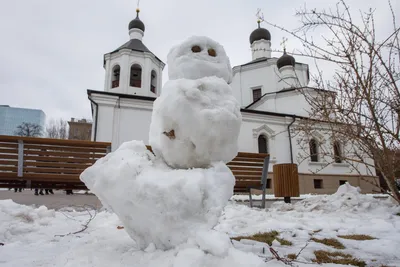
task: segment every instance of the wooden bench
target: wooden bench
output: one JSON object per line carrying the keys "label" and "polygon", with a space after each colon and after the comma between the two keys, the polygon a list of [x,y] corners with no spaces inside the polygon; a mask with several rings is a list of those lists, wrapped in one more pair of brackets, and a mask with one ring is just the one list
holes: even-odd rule
{"label": "wooden bench", "polygon": [[[234,193],[248,193],[250,188],[258,188],[262,189],[263,182],[262,179],[264,162],[266,158],[269,159],[269,154],[259,153],[251,153],[239,152],[237,156],[233,160],[227,164],[232,171],[236,179],[236,183],[234,189]],[[265,187],[266,185],[266,178],[265,180]]]}
{"label": "wooden bench", "polygon": [[110,148],[111,144],[103,142],[95,142],[75,140],[67,140],[40,138],[9,136],[0,136],[0,187],[5,188],[31,188],[66,189],[87,189],[85,185],[80,181],[79,177],[83,170],[92,165],[98,159],[106,155]]}
{"label": "wooden bench", "polygon": [[[24,137],[12,136],[0,136],[0,188],[30,188],[75,189],[87,189],[85,185],[80,181],[79,177],[83,170],[90,166],[98,159],[106,155],[110,150],[111,144],[106,142],[97,142]],[[265,191],[266,183],[266,176],[262,180],[263,174],[263,166],[265,166],[265,159],[270,157],[268,154],[239,152],[236,158],[227,164],[235,176],[236,180],[236,184],[234,188],[234,193],[249,193],[251,188],[256,188]],[[146,147],[151,151],[151,146]]]}

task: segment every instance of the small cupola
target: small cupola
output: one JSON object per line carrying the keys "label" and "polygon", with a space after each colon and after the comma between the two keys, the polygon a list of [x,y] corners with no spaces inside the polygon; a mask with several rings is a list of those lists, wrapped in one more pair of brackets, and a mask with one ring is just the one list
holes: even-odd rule
{"label": "small cupola", "polygon": [[258,27],[250,34],[250,39],[249,37],[252,53],[252,60],[254,60],[262,58],[271,58],[271,36],[270,32],[266,29],[261,27],[260,26],[261,21],[259,20],[256,22],[258,23]]}
{"label": "small cupola", "polygon": [[134,19],[130,22],[128,26],[129,32],[131,39],[137,39],[142,40],[142,39],[144,35],[145,27],[144,23],[140,20],[139,15],[140,11],[138,7],[136,10],[136,12],[137,14],[135,19]]}
{"label": "small cupola", "polygon": [[284,90],[298,87],[299,85],[299,81],[295,71],[295,67],[296,63],[294,57],[286,53],[285,40],[286,42],[285,37],[283,41],[284,46],[283,51],[284,49],[283,55],[277,60],[276,64],[280,74],[279,75],[280,78],[278,82],[278,89],[280,90]]}
{"label": "small cupola", "polygon": [[261,40],[271,41],[271,36],[270,32],[266,29],[265,28],[261,28],[260,25],[261,21],[259,19],[257,22],[258,24],[258,28],[253,31],[250,35],[249,41],[250,39],[250,44],[254,44],[252,43],[259,40]]}
{"label": "small cupola", "polygon": [[281,69],[282,67],[289,66],[295,67],[295,60],[293,56],[289,55],[286,53],[286,49],[284,47],[284,52],[282,56],[278,59],[276,64],[277,64],[278,69]]}

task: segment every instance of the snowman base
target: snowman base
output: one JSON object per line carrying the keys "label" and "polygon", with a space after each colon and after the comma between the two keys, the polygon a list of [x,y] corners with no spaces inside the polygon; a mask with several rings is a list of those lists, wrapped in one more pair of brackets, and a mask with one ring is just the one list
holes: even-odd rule
{"label": "snowman base", "polygon": [[209,230],[216,225],[223,209],[232,195],[235,179],[229,168],[222,162],[215,163],[206,169],[195,168],[191,169],[173,169],[166,165],[161,159],[157,159],[146,147],[142,141],[130,141],[121,145],[119,149],[98,160],[95,164],[84,171],[80,178],[86,185],[100,200],[105,207],[113,211],[119,218],[123,224],[124,228],[140,249],[145,249],[152,244],[158,249],[171,249],[196,236],[200,232]]}

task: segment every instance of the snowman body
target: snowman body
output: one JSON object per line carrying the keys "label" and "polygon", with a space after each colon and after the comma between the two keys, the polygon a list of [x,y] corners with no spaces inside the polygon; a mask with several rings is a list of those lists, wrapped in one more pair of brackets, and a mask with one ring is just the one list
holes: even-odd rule
{"label": "snowman body", "polygon": [[150,127],[149,142],[156,155],[164,159],[167,164],[174,168],[206,168],[213,162],[221,161],[228,162],[237,155],[238,147],[237,141],[240,130],[241,120],[240,106],[233,95],[232,90],[228,83],[232,80],[232,74],[229,59],[221,45],[207,37],[193,37],[173,48],[168,56],[168,63],[170,80],[164,85],[161,95],[154,101],[152,120]]}

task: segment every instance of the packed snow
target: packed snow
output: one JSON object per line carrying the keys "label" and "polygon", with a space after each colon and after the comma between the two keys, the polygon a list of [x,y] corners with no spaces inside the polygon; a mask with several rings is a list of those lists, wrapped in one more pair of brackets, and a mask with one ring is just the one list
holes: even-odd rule
{"label": "packed snow", "polygon": [[213,162],[219,161],[228,162],[236,156],[238,151],[238,138],[240,130],[241,120],[240,106],[233,94],[232,89],[229,85],[232,77],[232,72],[229,60],[223,47],[215,41],[207,37],[192,36],[182,43],[171,49],[168,57],[169,81],[164,85],[160,96],[154,101],[152,119],[150,127],[149,142],[157,156],[162,157],[169,166],[184,169],[196,167],[201,168],[206,168]]}
{"label": "packed snow", "polygon": [[[144,251],[132,240],[124,229],[119,229],[123,224],[116,214],[105,210],[99,211],[85,231],[75,234],[68,234],[81,230],[91,216],[85,211],[78,211],[71,208],[57,211],[49,210],[44,206],[37,208],[17,204],[9,200],[0,201],[0,242],[5,243],[0,248],[0,266],[10,267],[15,266],[83,266],[134,266],[163,267],[212,266],[224,267],[239,266],[287,266],[272,256],[267,244],[249,240],[234,241],[230,242],[227,237],[243,236],[274,230],[280,232],[280,237],[292,242],[293,246],[284,246],[275,240],[271,246],[282,258],[291,253],[297,254],[301,251],[297,261],[292,262],[293,266],[303,267],[308,266],[338,267],[345,265],[329,264],[318,265],[312,262],[315,250],[339,251],[350,254],[366,262],[367,266],[400,266],[400,256],[398,252],[400,245],[400,216],[396,215],[400,209],[391,199],[376,199],[369,195],[361,195],[355,190],[343,192],[332,195],[310,197],[294,204],[286,204],[281,201],[275,203],[266,211],[255,208],[251,209],[245,205],[229,201],[213,231],[201,231],[186,242],[170,250],[160,250],[151,245]],[[311,241],[311,237],[320,238],[336,238],[345,245],[345,249],[339,250]],[[350,240],[337,237],[345,234],[367,234],[377,239],[364,241]],[[169,235],[168,231],[160,234]]]}
{"label": "packed snow", "polygon": [[84,171],[81,175],[81,179],[101,201],[103,205],[117,214],[126,230],[137,244],[139,248],[144,249],[151,245],[158,249],[170,249],[185,242],[191,237],[195,237],[199,231],[209,230],[216,225],[222,210],[232,196],[235,179],[229,168],[222,162],[213,164],[210,168],[204,169],[195,168],[188,170],[172,169],[161,160],[156,158],[146,147],[143,142],[131,141],[123,144],[115,151],[98,160],[95,164]]}
{"label": "packed snow", "polygon": [[[238,153],[238,136],[240,131],[241,119],[240,107],[232,92],[231,87],[222,79],[215,77],[207,77],[196,80],[189,80],[185,79],[168,81],[164,86],[161,95],[154,102],[152,117],[150,128],[149,142],[155,154],[163,158],[168,165],[177,168],[207,167],[213,162],[217,161],[230,162]],[[169,137],[165,134],[174,130],[174,138]]]}
{"label": "packed snow", "polygon": [[230,61],[222,45],[208,37],[202,36],[192,36],[171,49],[167,57],[168,71],[169,79],[173,80],[178,79],[197,79],[215,76],[223,79],[228,83],[230,83],[232,79],[232,70]]}

